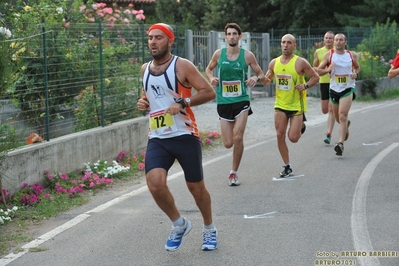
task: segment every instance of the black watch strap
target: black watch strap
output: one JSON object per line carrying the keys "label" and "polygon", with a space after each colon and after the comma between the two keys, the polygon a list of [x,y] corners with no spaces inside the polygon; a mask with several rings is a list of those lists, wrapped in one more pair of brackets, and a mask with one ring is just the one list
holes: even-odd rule
{"label": "black watch strap", "polygon": [[186,107],[186,103],[183,98],[178,98],[174,101],[177,103],[181,104],[183,109],[184,108]]}

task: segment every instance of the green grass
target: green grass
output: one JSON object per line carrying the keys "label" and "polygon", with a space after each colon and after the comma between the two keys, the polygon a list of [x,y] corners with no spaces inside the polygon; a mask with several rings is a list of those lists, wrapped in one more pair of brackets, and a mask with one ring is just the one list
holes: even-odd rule
{"label": "green grass", "polygon": [[391,100],[399,98],[399,88],[395,89],[389,90],[386,90],[379,94],[378,93],[376,99],[369,95],[358,97],[357,96],[356,101],[369,102],[374,101],[378,101]]}

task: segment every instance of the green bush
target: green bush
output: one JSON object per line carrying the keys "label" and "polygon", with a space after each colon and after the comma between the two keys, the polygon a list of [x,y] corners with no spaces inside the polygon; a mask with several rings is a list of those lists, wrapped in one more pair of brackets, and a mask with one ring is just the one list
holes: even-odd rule
{"label": "green bush", "polygon": [[377,84],[376,80],[372,79],[366,79],[362,81],[362,86],[361,88],[362,96],[365,96],[370,95],[373,99],[377,98],[377,95],[376,90]]}

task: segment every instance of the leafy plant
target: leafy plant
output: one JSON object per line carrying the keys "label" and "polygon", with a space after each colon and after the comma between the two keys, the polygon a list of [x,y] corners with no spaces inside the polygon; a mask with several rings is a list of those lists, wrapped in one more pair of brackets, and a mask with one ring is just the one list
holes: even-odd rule
{"label": "leafy plant", "polygon": [[11,221],[11,218],[15,216],[15,213],[18,209],[19,208],[15,206],[11,209],[6,209],[4,212],[4,210],[0,208],[0,225],[1,225],[8,221]]}
{"label": "leafy plant", "polygon": [[377,98],[377,91],[376,93],[377,82],[373,79],[366,79],[362,81],[362,85],[361,89],[362,95],[370,95],[373,99]]}

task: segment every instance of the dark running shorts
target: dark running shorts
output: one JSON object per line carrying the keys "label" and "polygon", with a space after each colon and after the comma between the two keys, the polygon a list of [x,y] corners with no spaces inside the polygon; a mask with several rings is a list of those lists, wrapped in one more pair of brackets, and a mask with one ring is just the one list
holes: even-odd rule
{"label": "dark running shorts", "polygon": [[329,89],[330,84],[328,83],[320,83],[320,90],[321,96],[321,100],[329,100],[329,91],[330,87]]}
{"label": "dark running shorts", "polygon": [[242,101],[244,102],[240,102],[231,104],[221,104],[217,105],[217,111],[220,119],[226,120],[227,121],[234,122],[237,117],[244,111],[248,111],[248,115],[250,115],[253,113],[249,101]]}
{"label": "dark running shorts", "polygon": [[297,112],[299,111],[294,111],[284,110],[280,108],[275,108],[275,111],[279,111],[285,113],[287,118],[289,119],[290,117],[295,116],[303,115],[303,122],[307,121],[305,114],[306,113]]}
{"label": "dark running shorts", "polygon": [[157,168],[161,168],[168,171],[176,160],[178,161],[183,170],[186,182],[198,182],[203,179],[202,156],[202,146],[199,138],[192,135],[185,135],[166,139],[153,138],[148,141],[145,162],[145,173],[147,173],[151,170]]}
{"label": "dark running shorts", "polygon": [[343,91],[338,93],[331,89],[330,90],[330,99],[333,104],[339,104],[340,97],[341,98],[343,98],[348,96],[352,94],[353,99],[352,100],[356,99],[355,98],[354,92],[354,88],[348,88]]}

